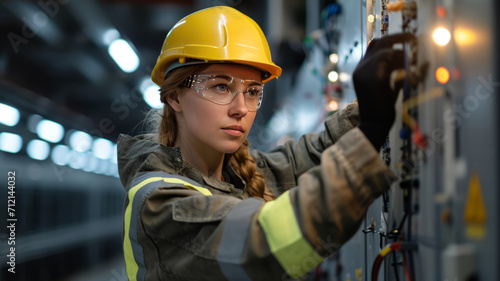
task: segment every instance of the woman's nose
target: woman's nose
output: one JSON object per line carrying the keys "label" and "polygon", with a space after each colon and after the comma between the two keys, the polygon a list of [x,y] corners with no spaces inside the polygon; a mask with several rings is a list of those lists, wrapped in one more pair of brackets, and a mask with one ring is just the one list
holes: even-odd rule
{"label": "woman's nose", "polygon": [[229,105],[230,106],[229,111],[229,115],[232,116],[243,117],[247,115],[249,110],[248,109],[246,105],[245,96],[244,92],[240,92],[238,93],[237,93],[233,100]]}

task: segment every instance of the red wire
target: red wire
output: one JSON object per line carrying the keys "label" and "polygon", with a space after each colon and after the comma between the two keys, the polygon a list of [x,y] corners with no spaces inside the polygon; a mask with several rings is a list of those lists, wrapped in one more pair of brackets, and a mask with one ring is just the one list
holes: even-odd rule
{"label": "red wire", "polygon": [[380,266],[383,260],[383,257],[379,255],[378,255],[375,260],[372,270],[372,281],[377,281],[378,277],[378,274]]}
{"label": "red wire", "polygon": [[405,272],[406,279],[409,281],[411,281],[410,271],[409,270],[405,254],[406,253],[402,252],[401,253],[403,260],[403,265]]}
{"label": "red wire", "polygon": [[372,281],[377,281],[378,279],[378,274],[380,267],[381,264],[387,254],[393,251],[400,251],[402,252],[403,261],[403,265],[405,270],[405,274],[408,281],[411,281],[411,277],[409,273],[409,270],[405,255],[403,251],[401,251],[401,243],[400,242],[396,242],[394,243],[388,244],[382,251],[381,253],[388,248],[391,250],[386,254],[382,257],[380,253],[376,258],[372,269]]}

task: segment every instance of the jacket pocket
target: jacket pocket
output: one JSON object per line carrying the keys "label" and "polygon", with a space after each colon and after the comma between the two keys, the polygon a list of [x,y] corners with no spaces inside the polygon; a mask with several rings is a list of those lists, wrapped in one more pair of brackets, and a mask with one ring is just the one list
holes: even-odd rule
{"label": "jacket pocket", "polygon": [[222,221],[231,210],[241,200],[230,196],[218,195],[213,196],[191,196],[178,200],[173,203],[173,220],[178,222],[201,223]]}

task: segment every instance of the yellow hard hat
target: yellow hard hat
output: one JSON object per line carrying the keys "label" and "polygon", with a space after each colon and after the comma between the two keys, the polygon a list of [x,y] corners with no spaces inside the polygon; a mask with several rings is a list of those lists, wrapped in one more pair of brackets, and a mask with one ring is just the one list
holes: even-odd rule
{"label": "yellow hard hat", "polygon": [[281,68],[273,63],[267,41],[261,29],[255,21],[233,8],[225,6],[217,6],[198,11],[187,16],[179,21],[168,33],[163,44],[162,49],[152,73],[152,81],[160,86],[164,79],[166,70],[170,71],[172,67],[201,63],[234,63],[252,66],[265,72],[264,83],[281,75]]}

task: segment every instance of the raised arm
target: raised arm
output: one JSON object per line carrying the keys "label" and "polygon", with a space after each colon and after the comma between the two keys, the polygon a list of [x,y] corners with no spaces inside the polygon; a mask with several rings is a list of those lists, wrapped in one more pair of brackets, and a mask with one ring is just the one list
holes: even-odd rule
{"label": "raised arm", "polygon": [[258,151],[254,151],[253,154],[259,172],[265,177],[267,186],[275,193],[279,194],[297,185],[298,177],[311,168],[315,166],[319,165],[321,156],[324,150],[335,143],[338,139],[348,131],[357,126],[359,122],[359,114],[357,101],[355,101],[342,110],[328,117],[325,122],[325,130],[319,133],[313,133],[307,134],[301,137],[298,142],[290,141],[281,146],[276,148],[269,152],[265,153]]}

